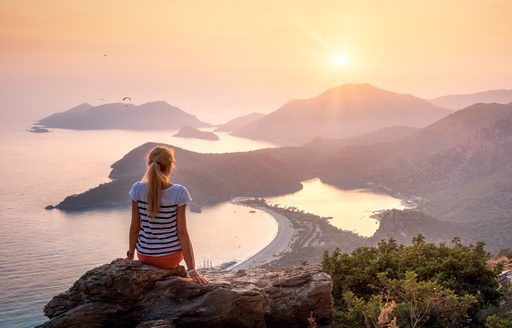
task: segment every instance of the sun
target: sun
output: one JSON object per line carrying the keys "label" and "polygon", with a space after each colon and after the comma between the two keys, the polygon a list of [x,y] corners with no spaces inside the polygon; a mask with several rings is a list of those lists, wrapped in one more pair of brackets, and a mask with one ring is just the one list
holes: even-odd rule
{"label": "sun", "polygon": [[347,64],[348,61],[346,56],[343,54],[337,54],[334,58],[334,62],[335,66],[340,67],[341,67]]}

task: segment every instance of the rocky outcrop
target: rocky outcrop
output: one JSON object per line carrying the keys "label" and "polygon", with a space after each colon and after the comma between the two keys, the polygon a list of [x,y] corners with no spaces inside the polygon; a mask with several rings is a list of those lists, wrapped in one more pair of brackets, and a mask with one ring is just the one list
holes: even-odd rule
{"label": "rocky outcrop", "polygon": [[315,318],[319,326],[330,325],[332,315],[331,278],[317,266],[292,267],[283,269],[259,269],[232,271],[211,270],[203,273],[210,283],[203,285],[199,285],[186,278],[183,268],[172,271],[141,264],[141,262],[118,259],[109,264],[98,267],[87,272],[67,291],[53,298],[44,308],[44,313],[51,319],[40,327],[229,327],[304,327],[308,325],[307,318],[311,316]]}
{"label": "rocky outcrop", "polygon": [[29,131],[27,132],[40,133],[45,133],[52,132],[48,129],[44,128],[35,125],[26,131]]}
{"label": "rocky outcrop", "polygon": [[179,133],[174,134],[173,137],[192,138],[202,139],[206,140],[210,140],[214,141],[219,140],[218,136],[212,132],[202,131],[190,126],[184,126],[177,132]]}

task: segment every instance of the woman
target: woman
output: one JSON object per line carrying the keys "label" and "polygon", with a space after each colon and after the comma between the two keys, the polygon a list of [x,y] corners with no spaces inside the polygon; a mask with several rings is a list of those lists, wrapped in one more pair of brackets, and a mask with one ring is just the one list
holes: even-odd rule
{"label": "woman", "polygon": [[136,248],[139,260],[143,263],[167,269],[174,268],[184,259],[187,266],[187,273],[196,283],[204,284],[208,282],[196,271],[192,245],[187,230],[185,213],[186,205],[192,201],[186,188],[178,184],[171,184],[169,177],[171,170],[174,166],[174,151],[166,146],[156,146],[147,154],[146,161],[148,167],[142,181],[134,183],[129,193],[132,200],[132,213],[129,237],[129,248],[127,252],[127,258],[133,260]]}

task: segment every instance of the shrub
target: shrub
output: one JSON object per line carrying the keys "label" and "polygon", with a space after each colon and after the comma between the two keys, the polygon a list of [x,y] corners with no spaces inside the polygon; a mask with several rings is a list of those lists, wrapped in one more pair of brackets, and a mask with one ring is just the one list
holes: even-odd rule
{"label": "shrub", "polygon": [[[485,252],[483,242],[472,245],[463,245],[458,238],[454,238],[452,247],[441,244],[426,243],[422,235],[418,235],[413,240],[411,245],[407,246],[396,243],[393,239],[379,242],[376,247],[361,247],[348,254],[336,250],[330,254],[325,251],[322,263],[323,269],[333,278],[333,299],[339,317],[348,322],[354,318],[360,325],[364,320],[364,315],[358,317],[354,310],[354,303],[350,308],[347,299],[348,292],[352,293],[353,298],[369,306],[379,300],[380,304],[384,304],[383,292],[392,293],[389,289],[392,282],[396,284],[408,282],[412,284],[412,276],[421,288],[436,288],[437,294],[430,295],[443,304],[452,304],[460,309],[455,316],[459,322],[463,320],[466,324],[477,325],[480,310],[492,304],[497,306],[501,296],[497,279],[499,268],[492,269],[485,266],[489,255]],[[442,327],[442,322],[451,322],[455,319],[447,317],[449,312],[437,311],[436,325]],[[395,290],[395,301],[398,307],[392,312],[399,313],[402,308]]]}

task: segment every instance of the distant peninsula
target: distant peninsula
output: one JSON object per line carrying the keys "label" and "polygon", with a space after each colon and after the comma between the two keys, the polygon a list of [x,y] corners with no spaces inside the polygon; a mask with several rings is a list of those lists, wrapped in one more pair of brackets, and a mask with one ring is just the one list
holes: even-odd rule
{"label": "distant peninsula", "polygon": [[179,131],[179,132],[173,135],[173,137],[192,138],[208,140],[215,141],[219,140],[219,137],[215,134],[213,132],[209,132],[201,131],[193,127],[189,126],[183,126]]}
{"label": "distant peninsula", "polygon": [[163,101],[153,101],[138,106],[130,104],[118,103],[111,103],[98,106],[93,106],[89,104],[83,104],[75,107],[63,112],[53,114],[44,118],[36,123],[44,128],[58,128],[78,130],[93,130],[112,129],[135,130],[175,130],[180,128],[185,125],[196,128],[212,126],[210,124],[199,120],[197,117],[182,110]]}

